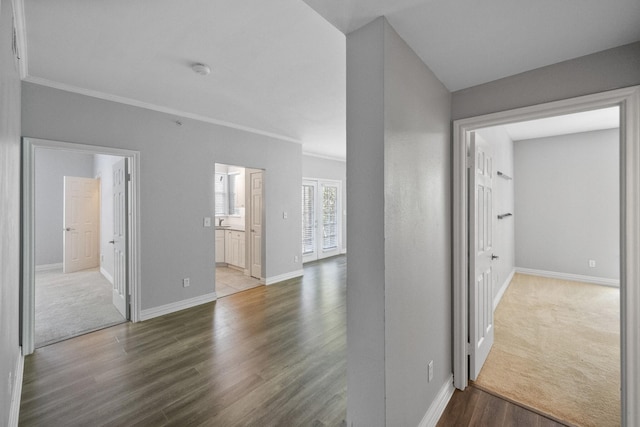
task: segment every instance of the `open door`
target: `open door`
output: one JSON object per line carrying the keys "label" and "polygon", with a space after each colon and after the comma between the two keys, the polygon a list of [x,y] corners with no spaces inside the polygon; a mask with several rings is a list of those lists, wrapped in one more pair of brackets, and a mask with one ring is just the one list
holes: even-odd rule
{"label": "open door", "polygon": [[263,217],[263,172],[250,172],[250,264],[250,275],[258,279],[262,278],[262,237],[263,229],[262,225]]}
{"label": "open door", "polygon": [[492,260],[498,257],[492,253],[494,240],[493,177],[494,172],[493,157],[489,144],[473,131],[471,135],[470,156],[472,160],[469,177],[470,181],[469,204],[470,221],[469,228],[469,324],[470,354],[469,375],[471,380],[476,380],[492,346],[494,339],[493,302],[493,292],[494,270],[492,266]]}
{"label": "open door", "polygon": [[63,273],[69,273],[99,266],[99,221],[100,217],[99,210],[99,180],[88,178],[65,176],[64,180],[63,247]]}
{"label": "open door", "polygon": [[127,159],[125,158],[114,164],[112,169],[113,177],[113,239],[109,243],[113,244],[114,252],[114,267],[112,301],[114,305],[125,319],[129,319],[129,297],[127,288],[128,268],[127,248],[128,244],[127,232],[128,228],[128,180]]}

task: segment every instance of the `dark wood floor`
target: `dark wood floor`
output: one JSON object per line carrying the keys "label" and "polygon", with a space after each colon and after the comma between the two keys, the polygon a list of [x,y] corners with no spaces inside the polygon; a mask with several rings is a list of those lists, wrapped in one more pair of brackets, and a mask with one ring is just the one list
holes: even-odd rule
{"label": "dark wood floor", "polygon": [[565,426],[547,418],[474,387],[470,386],[463,391],[456,390],[438,423],[437,427],[565,427]]}
{"label": "dark wood floor", "polygon": [[[305,277],[267,287],[263,286],[223,298],[216,302],[136,324],[124,324],[41,348],[26,358],[19,425],[24,426],[296,426],[341,426],[346,414],[346,258],[341,256],[305,265]],[[523,426],[550,427],[559,425],[517,406],[470,387],[467,391],[455,393],[438,426]]]}
{"label": "dark wood floor", "polygon": [[165,426],[334,426],[342,424],[346,414],[346,349],[345,256],[305,265],[305,277],[275,285],[263,286],[223,298],[213,303],[136,324],[124,324],[41,348],[26,358],[20,417],[20,426]]}

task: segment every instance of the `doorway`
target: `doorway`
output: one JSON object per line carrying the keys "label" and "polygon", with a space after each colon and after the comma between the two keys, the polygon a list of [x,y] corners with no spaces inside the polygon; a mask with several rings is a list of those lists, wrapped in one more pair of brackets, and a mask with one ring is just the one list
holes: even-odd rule
{"label": "doorway", "polygon": [[[473,343],[477,343],[475,357],[470,363],[470,377],[476,387],[518,403],[560,421],[578,425],[619,425],[620,332],[619,313],[619,108],[611,107],[549,118],[479,129],[472,133],[470,149],[484,159],[486,174],[481,174],[478,159],[468,171],[472,182],[469,203],[471,247],[475,256],[470,257],[471,287],[469,291],[472,309],[487,310],[480,318],[491,326],[470,327]],[[484,209],[473,209],[479,200],[484,202]],[[478,331],[491,333],[475,337]]]}
{"label": "doorway", "polygon": [[139,274],[138,269],[138,190],[137,185],[138,153],[132,151],[43,140],[23,138],[23,271],[22,342],[24,354],[30,354],[35,348],[129,320],[137,321],[139,312],[138,299]]}
{"label": "doorway", "polygon": [[342,232],[341,215],[342,185],[341,181],[321,179],[304,178],[302,185],[302,258],[303,263],[341,254],[341,240]]}
{"label": "doorway", "polygon": [[214,177],[215,221],[215,255],[216,277],[215,282],[216,296],[220,298],[259,286],[264,284],[264,259],[263,255],[264,217],[264,170],[240,166],[216,163]]}
{"label": "doorway", "polygon": [[638,371],[638,340],[631,332],[639,327],[638,305],[640,292],[633,284],[637,283],[639,258],[638,247],[639,236],[637,221],[639,213],[640,189],[638,185],[638,175],[640,168],[638,107],[640,107],[640,89],[635,87],[514,110],[468,119],[454,121],[454,386],[463,390],[468,384],[467,357],[475,358],[474,345],[469,345],[467,339],[471,323],[468,305],[470,300],[468,272],[469,268],[467,235],[469,220],[467,216],[469,190],[466,175],[468,164],[468,147],[472,133],[478,129],[494,126],[615,106],[620,106],[621,137],[620,142],[621,147],[620,178],[621,193],[620,204],[621,219],[620,230],[621,253],[620,262],[620,306],[622,409],[622,425],[635,425],[639,417],[634,404],[637,400],[636,377],[628,374]]}

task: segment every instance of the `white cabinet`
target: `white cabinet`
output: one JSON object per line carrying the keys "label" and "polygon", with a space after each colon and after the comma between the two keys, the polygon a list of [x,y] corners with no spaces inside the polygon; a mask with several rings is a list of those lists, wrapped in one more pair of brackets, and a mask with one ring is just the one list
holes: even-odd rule
{"label": "white cabinet", "polygon": [[225,230],[215,230],[215,263],[225,263]]}
{"label": "white cabinet", "polygon": [[245,268],[245,234],[243,231],[229,230],[226,231],[225,246],[225,262],[236,267]]}

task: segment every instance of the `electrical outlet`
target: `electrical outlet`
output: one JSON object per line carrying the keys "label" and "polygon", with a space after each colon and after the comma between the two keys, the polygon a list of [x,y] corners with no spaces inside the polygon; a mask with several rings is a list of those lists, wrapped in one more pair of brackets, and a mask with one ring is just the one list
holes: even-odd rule
{"label": "electrical outlet", "polygon": [[428,382],[429,382],[433,380],[434,370],[434,363],[432,359],[428,364]]}
{"label": "electrical outlet", "polygon": [[588,264],[590,268],[595,268],[596,266],[596,261],[594,260],[590,260],[589,259]]}
{"label": "electrical outlet", "polygon": [[204,217],[204,227],[211,227],[211,217]]}
{"label": "electrical outlet", "polygon": [[285,210],[283,213],[283,219],[287,219],[288,218],[288,214]]}
{"label": "electrical outlet", "polygon": [[297,254],[295,257],[294,255],[294,262],[296,262],[297,263],[299,258],[298,258]]}
{"label": "electrical outlet", "polygon": [[183,282],[183,287],[185,287],[185,288],[190,286],[190,279],[188,278],[184,278],[182,282]]}

